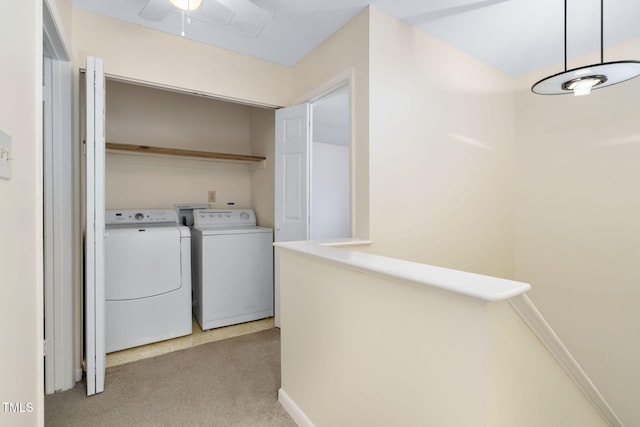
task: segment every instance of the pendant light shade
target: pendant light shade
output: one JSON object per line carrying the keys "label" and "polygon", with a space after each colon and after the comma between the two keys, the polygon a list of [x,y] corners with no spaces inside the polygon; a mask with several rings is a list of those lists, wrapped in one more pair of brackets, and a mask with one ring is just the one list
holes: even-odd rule
{"label": "pendant light shade", "polygon": [[532,86],[532,91],[537,94],[546,95],[554,95],[574,93],[576,96],[589,94],[591,90],[607,87],[631,79],[640,75],[640,61],[617,61],[590,65],[562,72],[545,78],[539,81]]}
{"label": "pendant light shade", "polygon": [[564,71],[545,78],[535,83],[531,89],[533,93],[544,95],[556,95],[572,93],[577,96],[587,95],[593,90],[610,86],[631,79],[640,75],[640,61],[626,61],[604,62],[603,57],[604,48],[603,37],[603,0],[601,0],[601,62],[573,69],[567,71],[567,0],[564,0]]}
{"label": "pendant light shade", "polygon": [[170,0],[170,1],[175,7],[184,11],[192,11],[197,9],[201,6],[202,0]]}

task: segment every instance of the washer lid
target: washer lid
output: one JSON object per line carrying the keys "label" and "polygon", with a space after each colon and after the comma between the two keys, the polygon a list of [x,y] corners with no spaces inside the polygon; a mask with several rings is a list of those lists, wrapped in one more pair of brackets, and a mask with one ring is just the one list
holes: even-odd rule
{"label": "washer lid", "polygon": [[105,239],[105,299],[113,301],[145,298],[170,292],[179,289],[182,285],[181,262],[181,248],[180,231],[177,226],[169,227],[119,227],[108,230]]}

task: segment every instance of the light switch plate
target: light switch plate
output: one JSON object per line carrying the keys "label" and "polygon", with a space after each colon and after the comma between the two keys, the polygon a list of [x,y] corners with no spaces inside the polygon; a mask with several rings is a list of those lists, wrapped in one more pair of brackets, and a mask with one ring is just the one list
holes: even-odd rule
{"label": "light switch plate", "polygon": [[11,164],[13,159],[11,136],[0,130],[0,178],[3,178],[9,180],[12,178],[12,169]]}

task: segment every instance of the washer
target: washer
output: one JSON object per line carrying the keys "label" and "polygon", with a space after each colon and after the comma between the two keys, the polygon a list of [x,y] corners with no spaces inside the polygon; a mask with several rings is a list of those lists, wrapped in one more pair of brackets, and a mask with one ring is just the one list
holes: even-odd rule
{"label": "washer", "polygon": [[206,209],[193,211],[194,223],[192,230],[192,254],[193,288],[195,301],[194,314],[203,330],[266,318],[273,316],[273,234],[271,228],[256,226],[256,218],[253,209]]}
{"label": "washer", "polygon": [[192,330],[191,299],[191,263],[190,259],[191,245],[189,228],[177,224],[177,213],[173,210],[107,210],[106,215],[105,258],[105,297],[106,351],[110,352],[190,334]]}

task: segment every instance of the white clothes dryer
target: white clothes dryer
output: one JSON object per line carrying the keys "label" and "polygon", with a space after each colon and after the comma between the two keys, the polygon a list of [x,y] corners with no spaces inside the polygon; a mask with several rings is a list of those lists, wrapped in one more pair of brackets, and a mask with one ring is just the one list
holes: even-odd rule
{"label": "white clothes dryer", "polygon": [[194,223],[192,230],[192,257],[193,291],[195,300],[194,313],[196,318],[203,330],[261,319],[273,316],[273,233],[271,228],[257,226],[254,210],[249,209],[207,209],[193,211]]}
{"label": "white clothes dryer", "polygon": [[106,215],[105,258],[105,301],[106,351],[110,352],[190,334],[192,330],[191,297],[191,287],[190,232],[188,227],[178,225],[176,212],[172,210],[108,210]]}

